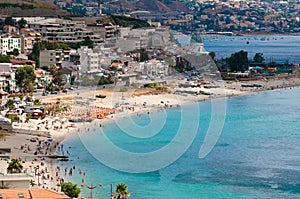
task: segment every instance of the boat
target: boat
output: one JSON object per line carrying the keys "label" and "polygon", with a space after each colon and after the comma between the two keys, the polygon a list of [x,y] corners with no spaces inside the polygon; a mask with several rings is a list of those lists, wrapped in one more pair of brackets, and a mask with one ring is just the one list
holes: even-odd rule
{"label": "boat", "polygon": [[96,98],[106,98],[106,95],[104,95],[98,94],[100,95],[96,95]]}
{"label": "boat", "polygon": [[59,161],[69,161],[69,159],[67,158],[61,158],[63,159],[59,159]]}
{"label": "boat", "polygon": [[211,95],[214,94],[206,91],[205,91],[200,91],[200,94],[207,95]]}
{"label": "boat", "polygon": [[248,83],[242,83],[241,86],[244,87],[254,87],[254,84]]}

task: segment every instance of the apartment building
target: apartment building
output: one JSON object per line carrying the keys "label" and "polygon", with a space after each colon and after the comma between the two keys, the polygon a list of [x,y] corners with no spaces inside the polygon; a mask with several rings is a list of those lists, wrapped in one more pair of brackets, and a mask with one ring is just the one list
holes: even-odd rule
{"label": "apartment building", "polygon": [[117,39],[115,44],[117,48],[119,48],[124,52],[132,51],[137,49],[146,48],[158,48],[163,49],[168,46],[168,45],[170,41],[170,34],[168,30],[163,28],[148,28],[136,29],[132,30],[128,28],[121,28],[120,30],[120,34]]}
{"label": "apartment building", "polygon": [[7,55],[7,52],[11,52],[15,49],[17,49],[20,53],[21,51],[21,41],[20,37],[16,36],[8,35],[0,35],[0,54],[5,55]]}
{"label": "apartment building", "polygon": [[93,41],[95,43],[101,43],[103,42],[103,38],[99,35],[95,35],[92,31],[88,30],[87,31],[86,25],[84,21],[74,21],[55,18],[51,18],[47,19],[44,19],[31,22],[27,25],[31,28],[41,33],[41,34],[46,40],[56,42],[79,42],[83,41],[85,37],[90,37]]}
{"label": "apartment building", "polygon": [[4,91],[9,92],[16,89],[15,72],[12,71],[12,64],[10,63],[0,63],[0,90]]}
{"label": "apartment building", "polygon": [[95,33],[96,34],[101,35],[103,38],[108,39],[116,36],[116,35],[118,31],[119,26],[117,25],[113,25],[110,23],[104,23],[100,24],[96,23],[94,24],[87,24],[87,29]]}
{"label": "apartment building", "polygon": [[86,46],[82,46],[81,48],[77,50],[78,55],[79,53],[80,59],[80,66],[79,71],[82,73],[93,73],[98,72],[100,66],[99,55],[98,53],[92,52],[94,51]]}
{"label": "apartment building", "polygon": [[27,54],[31,53],[33,48],[34,43],[41,40],[42,38],[40,33],[32,29],[28,28],[24,28],[20,30],[21,46],[21,52]]}
{"label": "apartment building", "polygon": [[70,51],[68,50],[63,50],[59,49],[57,50],[42,50],[40,51],[39,62],[39,66],[48,66],[55,65],[59,68],[63,67],[62,66],[62,62],[65,61],[69,61],[70,59]]}
{"label": "apartment building", "polygon": [[143,75],[147,75],[151,77],[161,77],[168,76],[169,74],[169,64],[164,61],[160,60],[148,60],[150,61],[142,62],[140,63],[137,69],[137,71],[141,72]]}

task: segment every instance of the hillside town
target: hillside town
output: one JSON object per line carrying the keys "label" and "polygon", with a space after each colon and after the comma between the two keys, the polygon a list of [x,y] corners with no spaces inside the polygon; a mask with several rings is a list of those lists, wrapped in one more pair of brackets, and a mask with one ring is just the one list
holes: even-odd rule
{"label": "hillside town", "polygon": [[[124,14],[141,19],[150,20],[154,22],[159,22],[163,25],[170,26],[174,29],[189,32],[193,31],[206,32],[218,31],[223,32],[230,31],[244,33],[250,32],[288,33],[299,33],[299,19],[300,3],[297,1],[280,1],[282,0],[271,1],[261,0],[257,1],[237,0],[209,1],[211,0],[188,1],[153,1],[152,4],[148,4],[143,1],[128,0],[126,1],[101,1],[101,13],[108,14],[115,13]],[[56,1],[56,4],[63,9],[70,10],[71,13],[92,16],[99,14],[99,2],[72,1],[68,3],[64,1]]]}
{"label": "hillside town", "polygon": [[[159,96],[150,101],[151,97],[137,99],[133,102],[129,102],[130,94],[127,90],[131,88],[140,89],[139,95],[169,93],[165,85],[167,81],[174,80],[175,71],[174,67],[178,57],[176,53],[178,49],[184,52],[191,51],[186,48],[178,46],[167,27],[154,27],[138,29],[134,29],[115,26],[111,24],[88,24],[83,20],[69,20],[57,18],[50,18],[38,17],[36,18],[6,18],[0,39],[1,58],[0,69],[1,130],[13,132],[22,137],[18,142],[12,141],[16,147],[12,147],[11,141],[2,138],[0,153],[1,157],[0,168],[2,183],[2,189],[11,187],[24,189],[12,189],[1,193],[3,197],[7,197],[15,191],[22,191],[22,195],[34,194],[28,188],[32,187],[47,189],[36,193],[37,195],[46,194],[52,194],[54,198],[69,198],[56,192],[61,190],[57,185],[63,183],[64,178],[57,171],[48,171],[52,164],[50,159],[69,160],[65,153],[55,151],[60,141],[71,132],[80,132],[86,130],[80,124],[114,117],[117,113],[121,114],[149,110],[150,102],[161,108],[178,105],[172,97],[163,105]],[[191,39],[190,48],[198,55],[208,55],[203,50],[203,44]],[[23,166],[16,171],[5,170],[11,158],[17,158],[18,164],[22,162]],[[148,91],[144,87],[149,87],[149,94]],[[147,98],[149,104],[145,103]],[[113,89],[118,89],[115,93]],[[56,176],[52,173],[57,172]]]}

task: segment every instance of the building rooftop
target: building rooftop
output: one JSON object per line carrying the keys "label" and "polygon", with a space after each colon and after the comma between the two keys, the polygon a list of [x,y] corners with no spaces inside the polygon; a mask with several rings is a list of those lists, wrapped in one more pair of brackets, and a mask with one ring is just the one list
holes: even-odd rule
{"label": "building rooftop", "polygon": [[62,193],[58,193],[50,190],[44,189],[0,189],[0,193],[2,196],[2,198],[16,199],[20,198],[31,199],[69,199],[71,198]]}

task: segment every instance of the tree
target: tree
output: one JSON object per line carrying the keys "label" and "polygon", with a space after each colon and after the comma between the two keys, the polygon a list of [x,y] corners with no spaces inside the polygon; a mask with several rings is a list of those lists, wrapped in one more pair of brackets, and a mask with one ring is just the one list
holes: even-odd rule
{"label": "tree", "polygon": [[8,109],[13,109],[15,107],[14,102],[12,99],[8,99],[7,104],[6,102],[6,107],[10,108]]}
{"label": "tree", "polygon": [[6,56],[0,55],[0,63],[9,63],[10,61],[10,57],[8,56]]}
{"label": "tree", "polygon": [[102,85],[115,83],[114,82],[113,77],[110,75],[107,77],[101,76],[98,82],[98,85]]}
{"label": "tree", "polygon": [[88,46],[89,48],[93,48],[94,44],[92,40],[91,41],[90,37],[85,37],[83,42],[82,43],[83,46]]}
{"label": "tree", "polygon": [[49,69],[50,71],[50,73],[53,77],[55,74],[56,72],[57,74],[58,68],[56,65],[51,65]]}
{"label": "tree", "polygon": [[56,71],[53,76],[54,77],[52,83],[58,86],[58,89],[61,90],[66,83],[65,78],[64,80],[63,75],[60,71]]}
{"label": "tree", "polygon": [[76,198],[79,196],[81,189],[80,191],[80,187],[79,189],[76,184],[72,184],[71,182],[63,182],[61,185],[61,191],[65,193],[68,196],[72,198]]}
{"label": "tree", "polygon": [[41,104],[40,99],[35,99],[34,101],[34,105],[40,105]]}
{"label": "tree", "polygon": [[27,22],[24,18],[20,18],[22,19],[17,22],[17,23],[20,29],[22,28],[26,28],[25,27],[27,23]]}
{"label": "tree", "polygon": [[17,68],[16,73],[16,82],[19,87],[24,91],[22,92],[32,92],[34,88],[33,89],[33,84],[36,78],[33,67],[29,65],[25,65],[24,67]]}
{"label": "tree", "polygon": [[126,199],[130,196],[130,192],[128,192],[127,188],[128,188],[126,184],[122,183],[119,183],[116,187],[116,191],[118,194],[118,199]]}
{"label": "tree", "polygon": [[209,56],[213,59],[211,60],[214,60],[216,55],[215,52],[209,52]]}
{"label": "tree", "polygon": [[149,60],[148,52],[147,52],[145,48],[141,48],[143,49],[140,49],[140,62],[145,62],[143,61]]}
{"label": "tree", "polygon": [[5,18],[5,22],[4,20],[5,25],[9,25],[14,26],[15,24],[15,23],[12,17],[9,17]]}
{"label": "tree", "polygon": [[7,55],[11,55],[18,56],[20,54],[18,49],[14,48],[13,51],[9,52],[7,52]]}
{"label": "tree", "polygon": [[229,16],[227,16],[225,20],[225,23],[228,24],[232,21],[231,20]]}
{"label": "tree", "polygon": [[243,72],[248,69],[249,62],[247,54],[249,54],[245,51],[241,50],[241,51],[231,54],[231,55],[227,60],[227,64],[228,64],[231,71],[241,71]]}
{"label": "tree", "polygon": [[18,159],[12,159],[8,166],[7,171],[9,173],[21,173],[23,169],[23,165],[21,163]]}
{"label": "tree", "polygon": [[264,59],[265,60],[263,56],[263,53],[256,53],[253,58],[254,63],[263,63]]}

